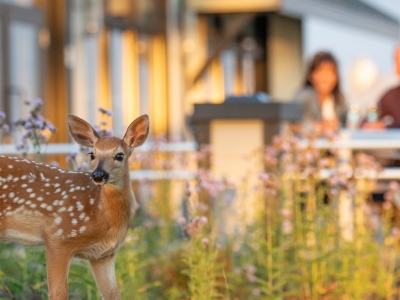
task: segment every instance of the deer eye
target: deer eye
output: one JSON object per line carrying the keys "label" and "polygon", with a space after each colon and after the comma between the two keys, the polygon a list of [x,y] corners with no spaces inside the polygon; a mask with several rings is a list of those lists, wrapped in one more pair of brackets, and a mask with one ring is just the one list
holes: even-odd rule
{"label": "deer eye", "polygon": [[124,154],[123,153],[119,153],[115,156],[115,160],[120,161],[122,161],[124,157]]}
{"label": "deer eye", "polygon": [[95,158],[94,154],[92,153],[94,152],[91,152],[89,153],[91,160],[94,160]]}

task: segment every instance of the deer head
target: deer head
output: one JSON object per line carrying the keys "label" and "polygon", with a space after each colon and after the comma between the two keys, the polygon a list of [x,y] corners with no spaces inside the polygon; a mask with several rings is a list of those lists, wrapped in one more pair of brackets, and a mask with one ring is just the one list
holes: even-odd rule
{"label": "deer head", "polygon": [[124,173],[126,176],[126,172],[121,173],[121,170],[127,170],[128,163],[128,159],[134,148],[141,146],[145,141],[149,132],[149,119],[147,115],[142,115],[130,124],[122,140],[115,137],[100,137],[94,128],[84,120],[72,115],[68,115],[68,121],[70,133],[76,142],[81,145],[93,149],[93,151],[89,153],[91,157],[93,171],[91,177],[93,181],[96,185],[102,185],[108,183],[116,184]]}

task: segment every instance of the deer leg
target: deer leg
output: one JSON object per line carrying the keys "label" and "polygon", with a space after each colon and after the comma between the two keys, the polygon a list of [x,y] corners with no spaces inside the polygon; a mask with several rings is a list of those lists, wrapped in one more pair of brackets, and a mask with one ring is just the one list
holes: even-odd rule
{"label": "deer leg", "polygon": [[47,276],[49,292],[49,300],[68,300],[68,274],[70,265],[71,257],[70,255],[65,255],[56,251],[46,248],[46,260]]}
{"label": "deer leg", "polygon": [[118,286],[116,280],[114,262],[114,254],[97,260],[90,260],[92,271],[94,276],[99,290],[104,300],[117,300],[121,299]]}

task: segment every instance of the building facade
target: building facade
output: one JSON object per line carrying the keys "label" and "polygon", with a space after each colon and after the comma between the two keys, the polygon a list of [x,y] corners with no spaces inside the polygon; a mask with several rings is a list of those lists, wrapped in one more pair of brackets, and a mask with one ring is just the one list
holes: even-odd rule
{"label": "building facade", "polygon": [[358,56],[364,54],[375,62],[378,69],[386,71],[390,68],[393,51],[399,36],[399,24],[397,20],[358,0],[248,0],[56,0],[0,0],[0,109],[6,111],[10,121],[27,115],[27,108],[21,104],[27,99],[42,98],[45,103],[44,115],[60,129],[50,142],[65,142],[69,140],[65,117],[67,113],[73,113],[94,124],[99,122],[98,107],[112,110],[114,114],[112,125],[116,133],[121,135],[128,124],[138,115],[145,113],[150,114],[152,134],[166,133],[171,139],[192,139],[188,120],[193,110],[193,103],[220,103],[230,96],[258,94],[279,101],[290,101],[304,79],[304,67],[307,59],[317,50],[330,50],[338,57],[345,92],[357,97],[351,86],[351,69]]}

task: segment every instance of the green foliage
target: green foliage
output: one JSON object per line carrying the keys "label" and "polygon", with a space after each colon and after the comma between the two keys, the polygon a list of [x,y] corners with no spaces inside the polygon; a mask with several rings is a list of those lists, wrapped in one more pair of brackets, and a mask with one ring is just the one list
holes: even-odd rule
{"label": "green foliage", "polygon": [[190,299],[196,300],[217,299],[223,298],[223,294],[218,291],[222,288],[221,283],[217,278],[223,276],[223,267],[222,262],[219,261],[219,251],[211,241],[207,237],[195,236],[188,241],[184,254],[183,260],[186,268],[182,272],[188,277],[188,288]]}
{"label": "green foliage", "polygon": [[47,294],[46,270],[43,264],[45,259],[43,247],[33,247],[27,248],[20,246],[1,244],[0,249],[0,295],[2,294],[10,299],[17,296],[17,299],[33,299],[39,297],[39,299]]}
{"label": "green foliage", "polygon": [[[141,204],[124,244],[116,254],[116,275],[123,299],[191,299],[195,300],[216,299],[394,299],[399,297],[400,261],[398,245],[400,232],[393,224],[396,208],[394,204],[399,193],[398,187],[394,184],[388,193],[381,213],[377,214],[368,199],[374,181],[367,173],[376,171],[376,164],[368,157],[359,155],[344,165],[334,153],[321,151],[313,147],[311,137],[309,146],[303,146],[295,136],[289,134],[277,138],[271,146],[261,153],[265,160],[265,172],[256,179],[256,186],[240,185],[234,186],[226,180],[215,178],[209,170],[199,169],[196,179],[186,182],[168,179],[133,184]],[[0,242],[0,299],[46,299],[47,291],[44,247],[24,247]],[[74,259],[70,269],[69,284],[71,299],[100,299],[88,262]],[[226,210],[229,202],[242,196],[245,204],[254,205],[251,218],[239,217],[232,222],[242,228],[229,231]],[[167,171],[172,168],[171,160],[178,155],[155,150],[150,151],[150,158],[132,161],[136,167],[144,166]],[[353,218],[344,224],[345,211]],[[178,187],[181,193],[172,192]]]}

